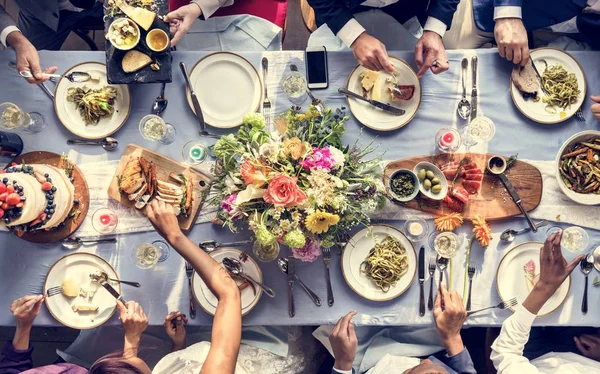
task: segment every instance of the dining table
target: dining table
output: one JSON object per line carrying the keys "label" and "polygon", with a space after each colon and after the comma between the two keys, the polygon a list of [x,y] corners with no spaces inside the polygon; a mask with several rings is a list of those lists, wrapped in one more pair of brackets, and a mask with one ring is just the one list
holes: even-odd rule
{"label": "dining table", "polygon": [[[523,160],[553,161],[563,142],[578,131],[598,128],[600,124],[590,110],[592,94],[600,94],[600,51],[570,51],[585,72],[587,89],[583,106],[584,122],[571,118],[556,125],[542,125],[529,120],[512,103],[510,91],[512,63],[500,57],[495,49],[448,50],[449,70],[437,75],[427,72],[420,80],[422,95],[420,107],[411,122],[402,128],[387,132],[375,131],[358,122],[349,111],[347,100],[337,89],[346,86],[349,74],[357,64],[351,52],[328,52],[329,87],[312,91],[327,107],[340,108],[349,116],[343,143],[365,145],[373,140],[386,161],[433,153],[435,133],[442,127],[461,128],[465,123],[457,114],[457,104],[462,98],[461,59],[477,55],[479,60],[479,114],[492,118],[496,127],[495,137],[481,151],[509,156],[516,154]],[[189,140],[200,139],[198,123],[185,97],[185,81],[178,69],[173,69],[172,82],[165,87],[168,106],[162,117],[177,129],[175,142],[165,145],[144,139],[137,128],[140,119],[151,112],[152,103],[160,91],[160,84],[130,84],[132,106],[127,122],[112,136],[118,139],[119,147],[111,153],[94,146],[67,145],[67,139],[76,138],[61,123],[55,114],[53,102],[42,89],[26,82],[9,64],[16,59],[13,51],[0,51],[0,102],[13,102],[24,110],[41,113],[48,124],[41,133],[19,132],[24,142],[24,152],[41,150],[72,155],[76,163],[118,160],[127,144],[134,143],[182,162],[182,147]],[[325,270],[321,257],[312,263],[296,261],[296,273],[325,302],[317,307],[304,292],[296,291],[296,315],[292,318],[288,315],[287,276],[280,272],[276,262],[259,262],[266,284],[278,293],[273,299],[263,295],[256,307],[243,318],[243,325],[313,325],[332,324],[349,311],[356,310],[355,325],[431,325],[434,319],[431,311],[419,316],[419,285],[416,275],[410,288],[398,298],[383,302],[369,301],[354,293],[344,280],[340,264],[343,246],[332,249],[331,280],[335,301],[331,307],[327,305]],[[79,250],[97,254],[109,262],[123,279],[140,282],[141,288],[122,286],[124,299],[140,302],[152,325],[162,325],[168,312],[178,310],[188,313],[188,287],[184,259],[171,249],[169,258],[152,269],[141,269],[135,266],[132,253],[138,245],[160,239],[158,232],[147,231],[117,235],[117,242],[83,246]],[[0,302],[0,326],[10,326],[16,324],[9,307],[13,300],[28,294],[40,294],[49,269],[56,260],[72,252],[55,243],[38,244],[27,242],[8,232],[0,232],[0,283],[2,287]],[[522,229],[528,225],[522,216],[490,222],[493,238],[488,248],[473,246],[470,259],[476,266],[473,288],[472,309],[496,305],[500,300],[496,286],[496,272],[503,255],[514,246],[528,241],[543,242],[548,234],[545,228],[518,236],[512,244],[501,244],[500,233],[508,228]],[[583,315],[580,308],[584,284],[584,276],[578,268],[571,274],[571,289],[564,303],[551,315],[536,319],[535,326],[600,326],[600,288],[592,286],[591,281],[599,273],[594,269],[590,275],[589,313]],[[239,52],[259,71],[262,57],[269,59],[268,90],[274,113],[281,113],[293,105],[282,91],[282,79],[293,63],[302,73],[305,69],[303,51]],[[90,61],[105,62],[104,52],[72,51],[39,51],[43,67],[56,66],[62,72],[79,63]],[[206,222],[194,226],[187,235],[194,242],[213,239],[223,243],[250,238],[250,231],[234,233],[216,223]],[[493,309],[467,318],[465,327],[500,326],[512,311]],[[451,287],[462,294],[465,275],[465,253],[464,249],[452,260]],[[173,67],[183,61],[190,69],[209,52],[173,52]],[[43,307],[34,324],[42,326],[61,326]],[[197,307],[197,317],[188,322],[193,325],[211,325],[213,317]],[[389,51],[390,55],[403,59],[417,71],[413,51]],[[401,229],[407,216],[403,214],[380,221]],[[587,227],[590,239],[589,252],[600,242],[600,231]],[[456,233],[463,238],[469,238],[472,225],[464,224]],[[562,227],[569,226],[560,222],[560,210],[545,218]],[[413,244],[416,254],[424,244],[429,255],[432,251],[425,240]],[[209,128],[212,133],[223,135],[237,131]],[[600,208],[588,207],[594,217],[600,217]],[[280,257],[291,255],[288,248],[282,247]],[[120,324],[116,314],[106,324]],[[577,254],[564,251],[569,262]],[[46,81],[47,88],[54,90],[54,84]],[[251,246],[240,246],[250,254]],[[428,220],[429,230],[434,228],[432,220]],[[210,145],[216,140],[202,138]],[[307,110],[310,99],[302,105]],[[201,87],[209,91],[214,87]]]}

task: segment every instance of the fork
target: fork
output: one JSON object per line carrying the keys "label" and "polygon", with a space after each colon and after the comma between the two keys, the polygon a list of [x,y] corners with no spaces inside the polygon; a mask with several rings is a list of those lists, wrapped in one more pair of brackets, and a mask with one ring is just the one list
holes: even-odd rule
{"label": "fork", "polygon": [[470,262],[468,266],[469,287],[469,289],[467,301],[466,310],[469,311],[471,310],[471,294],[473,277],[474,277],[476,270],[474,262]]}
{"label": "fork", "polygon": [[445,305],[443,296],[441,292],[442,285],[444,272],[448,264],[449,259],[439,256],[438,256],[436,261],[440,274],[439,287],[441,302],[441,308],[443,312],[445,309]]}
{"label": "fork", "polygon": [[62,286],[57,286],[47,289],[46,294],[47,297],[51,297],[60,294],[62,291]]}
{"label": "fork", "polygon": [[194,320],[196,316],[196,312],[193,298],[192,281],[193,272],[193,268],[190,263],[186,261],[185,264],[185,269],[188,280],[189,288],[189,305],[190,317]]}
{"label": "fork", "polygon": [[331,249],[329,248],[322,248],[322,251],[323,261],[325,265],[325,269],[327,288],[327,294],[328,304],[330,307],[333,306],[334,302],[334,298],[331,285],[329,266],[331,259]]}
{"label": "fork", "polygon": [[430,277],[430,286],[428,304],[428,309],[431,310],[433,309],[433,288],[435,276],[436,264],[436,260],[435,256],[430,256],[430,260],[429,262],[428,269]]}
{"label": "fork", "polygon": [[585,118],[583,112],[581,105],[577,111],[575,116],[577,121],[580,122],[585,122]]}
{"label": "fork", "polygon": [[517,305],[518,303],[517,299],[516,297],[509,300],[501,302],[496,305],[484,308],[478,310],[472,311],[467,312],[467,316],[470,316],[476,313],[478,313],[482,311],[495,308],[503,310],[508,309]]}
{"label": "fork", "polygon": [[264,56],[261,61],[263,69],[263,76],[264,94],[263,107],[262,111],[265,118],[267,129],[270,129],[271,119],[271,102],[268,97],[267,83],[268,69],[268,59]]}

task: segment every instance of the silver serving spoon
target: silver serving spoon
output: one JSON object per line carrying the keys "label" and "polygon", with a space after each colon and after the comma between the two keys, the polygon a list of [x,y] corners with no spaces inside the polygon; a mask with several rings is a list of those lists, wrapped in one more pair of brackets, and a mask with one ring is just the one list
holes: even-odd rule
{"label": "silver serving spoon", "polygon": [[594,267],[594,261],[593,254],[589,253],[585,258],[581,260],[580,265],[581,270],[585,277],[584,294],[583,293],[582,305],[581,310],[584,315],[588,312],[588,276]]}
{"label": "silver serving spoon", "polygon": [[67,145],[101,145],[105,150],[110,151],[115,150],[118,146],[118,139],[111,137],[107,137],[100,140],[89,140],[71,139],[67,140]]}
{"label": "silver serving spoon", "polygon": [[[76,71],[71,73],[64,75],[69,81],[75,83],[79,83],[88,81],[91,79],[91,75],[89,73]],[[20,71],[19,73],[21,77],[28,79],[29,78],[34,78],[30,71]],[[57,74],[53,74],[43,73],[43,77],[54,78],[60,78],[64,76],[63,75]]]}
{"label": "silver serving spoon", "polygon": [[[318,306],[322,306],[322,302],[318,295],[315,294],[294,272],[294,278],[300,285],[308,295],[313,302]],[[288,274],[288,258],[279,258],[278,261],[278,266],[282,273]]]}
{"label": "silver serving spoon", "polygon": [[438,289],[440,290],[441,302],[441,306],[443,312],[445,309],[445,305],[443,297],[441,293],[441,289],[443,281],[444,272],[449,262],[449,259],[442,257],[438,255],[436,261],[437,266],[440,274],[439,284]]}
{"label": "silver serving spoon", "polygon": [[234,242],[220,243],[215,240],[207,240],[199,243],[199,247],[207,253],[210,253],[216,250],[221,247],[236,246],[250,244],[254,241],[250,240],[236,241]]}
{"label": "silver serving spoon", "polygon": [[466,98],[466,79],[468,63],[468,59],[464,57],[461,64],[462,68],[462,83],[463,93],[461,101],[458,104],[457,110],[460,117],[465,120],[469,118],[471,111],[471,107],[470,103]]}
{"label": "silver serving spoon", "polygon": [[[501,240],[509,243],[514,241],[516,236],[517,235],[525,233],[531,231],[531,230],[530,226],[526,228],[520,230],[508,229],[503,232],[502,233],[500,237]],[[543,220],[535,224],[537,228],[542,227],[548,225],[549,221]]]}
{"label": "silver serving spoon", "polygon": [[275,297],[275,291],[261,283],[244,273],[243,267],[240,261],[236,259],[229,257],[225,257],[222,263],[226,270],[230,272],[231,274],[239,276],[247,280],[252,282],[258,286],[270,297]]}
{"label": "silver serving spoon", "polygon": [[77,250],[83,245],[94,243],[115,243],[117,242],[116,238],[104,239],[82,239],[75,237],[70,237],[72,238],[67,238],[63,240],[61,244],[65,248],[69,250]]}
{"label": "silver serving spoon", "polygon": [[154,115],[161,116],[164,111],[166,110],[168,103],[168,101],[165,96],[165,91],[166,83],[162,83],[160,94],[155,100],[152,106],[152,112]]}
{"label": "silver serving spoon", "polygon": [[89,275],[92,280],[96,282],[99,282],[101,278],[102,279],[106,281],[111,281],[115,282],[132,286],[137,288],[141,287],[141,284],[137,282],[126,281],[110,278],[109,278],[107,273],[103,271],[97,271],[97,273],[95,274],[91,274]]}

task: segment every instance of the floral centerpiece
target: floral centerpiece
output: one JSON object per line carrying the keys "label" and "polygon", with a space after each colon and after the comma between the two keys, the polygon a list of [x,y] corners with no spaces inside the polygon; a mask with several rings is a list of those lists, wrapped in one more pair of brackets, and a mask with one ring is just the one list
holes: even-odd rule
{"label": "floral centerpiece", "polygon": [[215,182],[209,202],[220,207],[216,220],[235,232],[246,224],[254,232],[255,240],[266,247],[278,241],[290,247],[295,257],[304,261],[314,261],[321,253],[321,247],[330,247],[346,239],[350,229],[357,225],[370,223],[368,214],[383,206],[385,200],[378,157],[368,160],[364,159],[376,149],[372,143],[362,149],[357,146],[343,146],[341,140],[348,117],[340,110],[326,109],[322,116],[312,107],[305,113],[300,112],[300,107],[293,107],[275,121],[275,131],[265,129],[265,120],[261,114],[253,113],[246,115],[237,134],[222,136],[215,145],[214,150],[217,160],[215,171]]}

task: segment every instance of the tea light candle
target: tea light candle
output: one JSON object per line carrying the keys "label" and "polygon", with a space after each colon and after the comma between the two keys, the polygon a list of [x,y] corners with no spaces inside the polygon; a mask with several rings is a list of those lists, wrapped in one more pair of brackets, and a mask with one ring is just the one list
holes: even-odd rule
{"label": "tea light candle", "polygon": [[203,160],[205,157],[205,151],[201,146],[195,145],[197,146],[194,146],[190,149],[189,154],[190,158],[194,160]]}
{"label": "tea light candle", "polygon": [[420,222],[413,222],[409,224],[408,228],[409,234],[415,236],[419,236],[423,233],[424,229]]}

